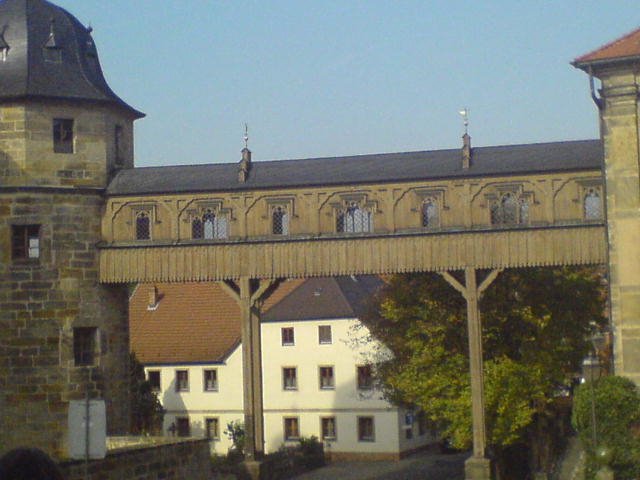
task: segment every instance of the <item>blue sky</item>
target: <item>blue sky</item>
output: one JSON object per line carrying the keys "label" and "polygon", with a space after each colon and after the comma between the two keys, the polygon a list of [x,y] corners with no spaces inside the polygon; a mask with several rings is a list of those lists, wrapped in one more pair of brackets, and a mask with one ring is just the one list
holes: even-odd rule
{"label": "blue sky", "polygon": [[596,110],[589,97],[587,76],[569,65],[571,60],[640,26],[640,9],[636,0],[524,1],[370,1],[296,0],[253,1],[233,0],[52,0],[75,15],[83,24],[91,24],[105,75],[115,93],[148,116],[136,123],[136,165],[141,166],[239,161],[245,122],[249,124],[250,146],[255,161],[460,147],[463,128],[459,112],[464,106],[470,108],[470,132],[474,146],[539,142],[598,137]]}

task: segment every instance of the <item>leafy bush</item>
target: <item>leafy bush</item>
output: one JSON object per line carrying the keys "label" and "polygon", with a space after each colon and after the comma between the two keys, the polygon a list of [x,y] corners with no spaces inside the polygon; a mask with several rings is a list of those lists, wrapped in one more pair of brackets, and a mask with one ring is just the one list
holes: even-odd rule
{"label": "leafy bush", "polygon": [[[228,423],[224,432],[227,436],[232,442],[232,449],[237,456],[244,457],[245,435],[244,423],[237,421],[233,421]],[[229,451],[229,456],[231,456],[233,452]]]}
{"label": "leafy bush", "polygon": [[261,467],[261,480],[280,480],[287,479],[313,469],[321,467],[325,464],[323,445],[316,437],[300,438],[298,447],[287,447],[283,446],[276,452],[265,456],[264,461]]}
{"label": "leafy bush", "polygon": [[[634,383],[625,377],[608,376],[593,382],[588,382],[579,386],[575,393],[572,422],[586,450],[588,457],[588,471],[591,476],[601,467],[597,457],[602,457],[602,447],[606,447],[610,452],[606,462],[614,470],[617,480],[637,479],[640,475],[640,393]],[[593,412],[595,413],[595,425],[597,445],[593,445],[593,426],[592,422]]]}

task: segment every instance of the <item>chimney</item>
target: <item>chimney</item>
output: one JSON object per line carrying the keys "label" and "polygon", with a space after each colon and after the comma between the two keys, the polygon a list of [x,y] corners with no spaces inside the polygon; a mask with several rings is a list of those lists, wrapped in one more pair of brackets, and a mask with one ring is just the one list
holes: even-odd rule
{"label": "chimney", "polygon": [[471,138],[466,132],[462,137],[463,141],[462,154],[462,168],[465,170],[469,169],[471,162]]}
{"label": "chimney", "polygon": [[158,291],[157,287],[154,284],[153,286],[149,292],[149,300],[147,309],[150,310],[154,310],[157,308],[159,300]]}
{"label": "chimney", "polygon": [[244,183],[247,181],[251,167],[251,151],[246,147],[242,149],[242,158],[239,163],[238,174],[238,179],[239,183]]}

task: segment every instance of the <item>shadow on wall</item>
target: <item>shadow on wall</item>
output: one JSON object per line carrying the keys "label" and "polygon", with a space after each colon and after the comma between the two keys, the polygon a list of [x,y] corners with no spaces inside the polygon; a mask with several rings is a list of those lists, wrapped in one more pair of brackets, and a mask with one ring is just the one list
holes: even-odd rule
{"label": "shadow on wall", "polygon": [[[188,394],[188,392],[181,392],[176,390],[176,378],[174,376],[168,389],[166,389],[161,400],[165,413],[163,425],[163,434],[167,436],[180,436],[183,432],[181,429],[181,419],[186,419],[189,423],[189,415],[183,399],[183,394]],[[189,431],[189,435],[183,436],[191,436],[194,434]]]}

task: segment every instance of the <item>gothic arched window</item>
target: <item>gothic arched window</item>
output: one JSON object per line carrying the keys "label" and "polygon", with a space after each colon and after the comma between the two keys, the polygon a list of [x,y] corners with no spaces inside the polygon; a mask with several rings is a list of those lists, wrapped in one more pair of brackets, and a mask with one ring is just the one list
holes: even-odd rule
{"label": "gothic arched window", "polygon": [[192,239],[217,239],[228,238],[227,218],[223,215],[215,213],[208,209],[201,218],[199,217],[194,218],[192,222]]}
{"label": "gothic arched window", "polygon": [[272,234],[277,235],[289,235],[289,216],[286,207],[278,205],[273,208],[272,213]]}
{"label": "gothic arched window", "polygon": [[149,216],[147,212],[139,212],[136,216],[136,220],[135,224],[136,230],[136,240],[146,240],[150,239],[150,220]]}
{"label": "gothic arched window", "polygon": [[373,213],[365,209],[360,208],[357,202],[351,202],[346,208],[338,213],[336,220],[336,228],[338,232],[346,232],[350,233],[369,232],[373,232]]}
{"label": "gothic arched window", "polygon": [[598,220],[603,218],[602,200],[597,189],[591,188],[593,189],[589,189],[584,198],[584,218],[587,220]]}
{"label": "gothic arched window", "polygon": [[438,205],[435,200],[430,198],[425,200],[422,204],[422,226],[429,228],[434,228],[439,226],[439,216]]}
{"label": "gothic arched window", "polygon": [[490,209],[491,225],[510,225],[525,224],[529,222],[529,201],[525,198],[519,198],[515,193],[507,192],[500,196],[500,198],[491,203]]}

